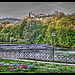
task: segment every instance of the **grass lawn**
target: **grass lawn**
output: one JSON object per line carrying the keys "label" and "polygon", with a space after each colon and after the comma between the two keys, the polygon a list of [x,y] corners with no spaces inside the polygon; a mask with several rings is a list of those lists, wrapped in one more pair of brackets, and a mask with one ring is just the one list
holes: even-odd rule
{"label": "grass lawn", "polygon": [[13,72],[7,71],[9,72],[0,72],[1,73],[75,73],[75,64],[74,66],[72,65],[60,65],[56,64],[42,63],[34,62],[22,61],[16,60],[4,59],[0,59],[0,62],[11,63],[9,64],[14,63],[18,63],[19,64],[26,63],[24,64],[34,65],[34,68],[31,70],[26,72],[22,71],[17,71]]}

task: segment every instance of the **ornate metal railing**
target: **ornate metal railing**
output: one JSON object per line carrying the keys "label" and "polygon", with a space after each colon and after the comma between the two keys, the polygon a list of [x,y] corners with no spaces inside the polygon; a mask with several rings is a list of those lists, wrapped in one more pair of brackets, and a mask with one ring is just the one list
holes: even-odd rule
{"label": "ornate metal railing", "polygon": [[[15,59],[26,58],[36,59],[45,60],[53,61],[53,53],[52,49],[46,48],[42,48],[44,49],[40,48],[36,49],[37,48],[32,49],[34,48],[27,48],[29,49],[25,48],[27,49],[23,48],[15,49],[16,48],[12,49],[14,48],[8,49],[7,49],[3,48],[5,49],[1,48],[0,51],[0,58],[11,58]],[[73,53],[66,53],[68,54],[61,52],[63,51],[57,52],[55,50],[54,57],[54,61],[58,61],[67,62],[75,62],[75,54]]]}

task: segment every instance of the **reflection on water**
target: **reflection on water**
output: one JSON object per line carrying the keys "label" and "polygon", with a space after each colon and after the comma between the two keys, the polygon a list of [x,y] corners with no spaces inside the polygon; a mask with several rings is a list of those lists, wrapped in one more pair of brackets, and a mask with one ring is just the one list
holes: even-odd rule
{"label": "reflection on water", "polygon": [[[73,53],[74,54],[75,53],[75,49],[67,48],[67,49],[62,49],[62,48],[61,49],[55,49],[55,52],[62,52],[62,53]],[[55,47],[58,48],[58,47]],[[60,47],[59,48],[60,48]]]}
{"label": "reflection on water", "polygon": [[[33,44],[29,45],[25,44],[16,44],[10,45],[6,44],[8,45],[0,45],[0,50],[1,48],[6,49],[21,49],[30,48],[34,48],[39,49],[40,48],[45,50],[39,50],[42,51],[46,51],[44,52],[48,51],[53,51],[52,46],[53,45],[45,44]],[[75,49],[67,48],[55,47],[54,48],[55,53],[73,53],[74,54],[75,53]],[[48,47],[50,47],[50,50],[49,49],[47,50]]]}

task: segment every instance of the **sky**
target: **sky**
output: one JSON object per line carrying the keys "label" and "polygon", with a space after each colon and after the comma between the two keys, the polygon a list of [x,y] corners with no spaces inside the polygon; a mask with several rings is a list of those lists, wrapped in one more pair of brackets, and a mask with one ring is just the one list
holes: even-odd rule
{"label": "sky", "polygon": [[0,2],[0,18],[6,17],[10,18],[8,17],[19,18],[20,19],[24,17],[29,15],[29,12],[34,12],[32,13],[38,14],[42,13],[48,15],[46,14],[50,14],[50,15],[54,13],[54,11],[64,12],[66,14],[71,14],[75,12],[75,2]]}

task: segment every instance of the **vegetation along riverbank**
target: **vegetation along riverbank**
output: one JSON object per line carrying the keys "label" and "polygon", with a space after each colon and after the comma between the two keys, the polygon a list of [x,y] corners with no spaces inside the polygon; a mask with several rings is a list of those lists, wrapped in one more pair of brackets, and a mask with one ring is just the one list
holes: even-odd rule
{"label": "vegetation along riverbank", "polygon": [[1,25],[0,23],[0,44],[44,44],[42,43],[48,44],[52,44],[52,38],[51,33],[54,32],[55,32],[56,36],[54,38],[54,42],[55,46],[68,47],[70,47],[75,48],[75,13],[73,13],[70,15],[66,15],[65,13],[56,11],[56,13],[55,11],[52,15],[48,16],[49,15],[42,16],[38,15],[40,16],[36,15],[38,16],[29,16],[33,13],[28,13],[31,14],[27,17],[22,18],[18,24],[17,23],[12,25],[13,24],[8,24],[8,22],[6,21],[2,22],[4,21],[0,21]]}

